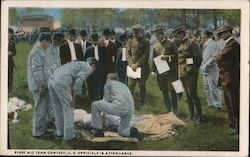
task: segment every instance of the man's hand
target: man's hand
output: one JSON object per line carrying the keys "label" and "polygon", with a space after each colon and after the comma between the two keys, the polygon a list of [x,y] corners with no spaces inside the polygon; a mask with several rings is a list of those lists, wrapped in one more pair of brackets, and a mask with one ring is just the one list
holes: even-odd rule
{"label": "man's hand", "polygon": [[161,60],[166,60],[167,62],[171,62],[171,56],[169,55],[163,55],[161,58]]}
{"label": "man's hand", "polygon": [[45,85],[42,84],[39,89],[39,94],[41,97],[45,96],[46,90],[46,89]]}
{"label": "man's hand", "polygon": [[133,71],[137,71],[136,70],[138,66],[137,64],[132,64],[131,67],[133,70]]}

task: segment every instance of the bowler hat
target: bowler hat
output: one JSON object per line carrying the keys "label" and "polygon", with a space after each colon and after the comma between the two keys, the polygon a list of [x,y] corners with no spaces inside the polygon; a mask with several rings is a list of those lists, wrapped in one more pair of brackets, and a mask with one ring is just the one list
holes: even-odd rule
{"label": "bowler hat", "polygon": [[61,32],[56,32],[55,34],[54,32],[53,39],[60,39],[64,38],[64,34],[60,33]]}
{"label": "bowler hat", "polygon": [[176,35],[182,32],[183,33],[185,33],[185,31],[183,27],[178,27],[180,28],[176,28],[173,32],[174,35]]}
{"label": "bowler hat", "polygon": [[46,32],[42,32],[41,34],[40,32],[39,39],[40,42],[44,40],[49,41],[51,41],[51,34]]}
{"label": "bowler hat", "polygon": [[217,35],[218,34],[228,31],[232,31],[232,27],[228,26],[229,25],[225,25],[220,27],[216,30]]}
{"label": "bowler hat", "polygon": [[119,36],[119,37],[121,41],[125,41],[127,39],[127,35],[125,33]]}
{"label": "bowler hat", "polygon": [[112,29],[110,33],[111,35],[115,35],[117,33]]}
{"label": "bowler hat", "polygon": [[107,28],[103,30],[103,34],[106,35],[110,35],[110,30],[111,29]]}
{"label": "bowler hat", "polygon": [[95,33],[91,35],[93,41],[97,41],[99,38],[97,33]]}
{"label": "bowler hat", "polygon": [[70,29],[69,30],[69,34],[73,36],[77,35],[76,34],[76,30],[72,28]]}
{"label": "bowler hat", "polygon": [[83,36],[87,36],[88,35],[86,30],[84,29],[80,31],[80,35]]}
{"label": "bowler hat", "polygon": [[8,33],[14,35],[14,30],[11,28],[9,28],[8,31]]}
{"label": "bowler hat", "polygon": [[96,64],[97,60],[93,57],[88,57],[86,61],[87,62],[90,64]]}

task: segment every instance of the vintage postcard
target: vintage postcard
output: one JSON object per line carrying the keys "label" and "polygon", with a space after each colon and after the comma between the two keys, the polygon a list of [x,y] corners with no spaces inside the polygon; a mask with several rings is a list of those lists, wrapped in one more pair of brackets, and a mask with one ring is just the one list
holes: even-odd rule
{"label": "vintage postcard", "polygon": [[72,0],[2,0],[1,5],[1,65],[0,146],[0,155],[31,155],[40,156],[47,155],[100,156],[224,156],[238,157],[249,156],[249,18],[249,0],[243,0],[177,0]]}

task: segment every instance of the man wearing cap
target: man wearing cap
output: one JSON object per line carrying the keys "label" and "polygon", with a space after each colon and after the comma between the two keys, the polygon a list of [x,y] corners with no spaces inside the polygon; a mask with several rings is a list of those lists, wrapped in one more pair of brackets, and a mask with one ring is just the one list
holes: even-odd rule
{"label": "man wearing cap", "polygon": [[[78,41],[76,42],[81,45],[83,53],[83,57],[85,57],[86,51],[87,48],[92,45],[89,41],[88,43],[88,35],[86,30],[84,29],[80,31],[80,37]],[[86,58],[85,59],[86,61]]]}
{"label": "man wearing cap", "polygon": [[117,74],[113,73],[111,73],[107,75],[107,80],[104,89],[104,93],[103,100],[95,101],[92,103],[91,108],[91,127],[95,129],[91,131],[97,136],[101,136],[100,137],[104,136],[103,127],[103,119],[101,113],[105,113],[113,115],[120,116],[121,120],[117,130],[119,135],[127,137],[139,137],[139,133],[137,129],[133,127],[130,126],[130,121],[134,113],[134,101],[131,93],[129,89],[126,85],[122,83],[117,81]]}
{"label": "man wearing cap", "polygon": [[[170,68],[170,70],[164,73],[160,74],[159,74],[157,70],[157,79],[158,85],[161,91],[162,91],[164,102],[167,108],[167,112],[173,112],[177,115],[177,98],[175,90],[173,89],[172,82],[177,80],[178,78],[178,71],[177,66],[178,68],[177,57],[177,45],[173,42],[169,41],[166,37],[164,31],[164,27],[160,26],[156,26],[154,29],[154,34],[157,38],[159,42],[154,46],[154,57],[156,57],[160,55],[162,55],[161,59],[167,61],[168,64]],[[155,65],[154,68],[155,70]]]}
{"label": "man wearing cap", "polygon": [[39,45],[35,46],[31,51],[28,58],[28,83],[29,91],[31,91],[35,102],[35,105],[33,113],[33,126],[32,133],[34,137],[41,138],[46,136],[45,130],[46,118],[48,109],[49,99],[48,84],[49,78],[52,74],[47,54],[47,50],[50,44],[51,40],[51,35],[48,33],[41,33],[39,37]]}
{"label": "man wearing cap", "polygon": [[90,64],[83,61],[74,61],[66,64],[58,68],[53,74],[50,78],[48,85],[48,86],[52,100],[54,111],[55,116],[56,134],[56,138],[59,139],[63,138],[65,140],[71,140],[75,138],[74,125],[74,96],[80,93],[81,92],[81,88],[83,83],[91,73],[95,70],[95,66],[94,64]]}
{"label": "man wearing cap", "polygon": [[96,69],[86,80],[88,88],[88,93],[92,103],[94,100],[98,100],[102,99],[103,95],[103,89],[105,82],[105,71],[104,73],[105,57],[104,48],[98,45],[99,39],[97,34],[94,34],[90,37],[92,37],[93,45],[92,45],[87,48],[85,57],[87,60],[91,57],[95,59],[96,65]]}
{"label": "man wearing cap", "polygon": [[[52,40],[52,44],[49,46],[47,55],[51,70],[52,73],[51,74],[59,67],[61,66],[60,53],[59,47],[63,40],[64,36],[62,33],[59,33],[57,32],[53,34]],[[54,117],[54,113],[52,103],[50,98],[50,100],[48,112],[48,122],[53,122]]]}
{"label": "man wearing cap", "polygon": [[222,103],[220,90],[218,89],[217,85],[219,77],[219,71],[217,63],[214,61],[214,57],[219,53],[219,46],[218,46],[216,41],[212,39],[213,32],[212,32],[208,30],[204,30],[206,31],[202,32],[201,36],[204,42],[203,47],[202,58],[202,62],[200,68],[201,72],[203,75],[204,88],[205,90],[208,102],[208,107],[213,107],[215,110],[215,112],[220,112],[222,108]]}
{"label": "man wearing cap", "polygon": [[84,59],[82,49],[80,45],[75,43],[76,37],[76,30],[74,29],[70,29],[69,32],[69,34],[67,38],[67,42],[66,42],[59,47],[60,51],[61,65],[63,65],[67,63],[75,60],[79,60],[82,61]]}
{"label": "man wearing cap", "polygon": [[135,72],[138,67],[142,68],[141,69],[141,78],[139,79],[135,79],[129,78],[128,84],[132,94],[134,94],[134,89],[136,85],[137,82],[139,82],[140,94],[140,105],[143,109],[144,105],[144,101],[146,93],[145,85],[147,78],[148,80],[149,72],[149,66],[148,62],[150,45],[149,46],[149,41],[145,38],[143,34],[143,30],[142,25],[138,24],[132,27],[134,35],[134,37],[130,40],[128,41],[127,52],[127,54],[126,52],[128,64]]}
{"label": "man wearing cap", "polygon": [[104,48],[105,58],[106,59],[105,62],[104,71],[105,69],[105,75],[109,74],[107,73],[115,72],[115,65],[116,55],[118,47],[115,43],[112,42],[110,38],[110,34],[111,32],[109,28],[107,28],[103,30],[103,34],[104,38],[100,43],[100,46]]}
{"label": "man wearing cap", "polygon": [[239,103],[240,82],[240,46],[238,42],[232,37],[232,28],[229,26],[223,26],[219,28],[218,27],[217,32],[218,36],[224,40],[225,40],[226,44],[225,46],[220,53],[216,56],[215,60],[218,64],[219,68],[219,77],[220,83],[222,86],[224,94],[224,98],[225,104],[227,108],[228,115],[231,122],[230,126],[235,129],[234,131],[230,133],[232,135],[239,134]]}
{"label": "man wearing cap", "polygon": [[118,76],[118,80],[123,83],[127,85],[127,71],[126,71],[128,63],[127,62],[126,56],[128,39],[126,35],[127,34],[122,34],[120,37],[120,39],[122,46],[118,48],[117,53],[116,68]]}
{"label": "man wearing cap", "polygon": [[197,93],[197,83],[199,68],[201,64],[202,60],[202,57],[200,49],[197,43],[187,38],[185,31],[183,28],[176,28],[173,33],[175,34],[175,40],[180,43],[180,46],[179,46],[177,51],[178,55],[178,76],[181,80],[184,86],[185,91],[187,98],[188,107],[190,112],[190,116],[186,119],[189,120],[194,120],[195,116],[194,110],[195,112],[196,110],[196,122],[197,126],[201,126],[202,122],[201,117],[202,112],[200,100]]}
{"label": "man wearing cap", "polygon": [[8,92],[9,94],[12,90],[13,82],[13,74],[15,65],[14,63],[13,56],[17,55],[16,54],[16,46],[14,36],[14,30],[11,28],[9,28],[8,35]]}
{"label": "man wearing cap", "polygon": [[48,54],[51,67],[52,71],[52,74],[60,65],[61,67],[60,53],[59,46],[62,44],[64,36],[62,33],[54,33],[52,40],[52,43],[48,49]]}

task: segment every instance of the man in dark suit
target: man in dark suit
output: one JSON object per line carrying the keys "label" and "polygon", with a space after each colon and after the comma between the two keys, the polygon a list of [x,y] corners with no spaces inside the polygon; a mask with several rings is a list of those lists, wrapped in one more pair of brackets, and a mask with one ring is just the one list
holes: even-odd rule
{"label": "man in dark suit", "polygon": [[229,134],[231,135],[235,135],[239,134],[239,111],[240,83],[240,46],[238,42],[232,37],[232,28],[229,26],[223,26],[217,29],[217,33],[219,37],[226,41],[226,45],[225,46],[219,54],[215,57],[215,61],[218,63],[219,69],[219,78],[220,82],[219,82],[222,86],[224,94],[225,105],[226,105],[229,118],[231,122],[230,126],[235,129],[234,131]]}
{"label": "man in dark suit", "polygon": [[83,56],[86,61],[85,55],[86,53],[86,49],[90,46],[92,45],[88,40],[88,34],[86,30],[84,29],[80,31],[80,37],[78,41],[77,42],[79,45],[80,43],[83,52]]}
{"label": "man in dark suit", "polygon": [[123,34],[120,36],[120,40],[122,44],[118,49],[117,52],[116,69],[118,76],[118,80],[123,83],[127,85],[127,71],[126,71],[128,63],[127,64],[126,53],[127,49],[126,51],[128,40],[128,39],[126,35],[127,34]]}
{"label": "man in dark suit", "polygon": [[110,40],[114,43],[115,43],[118,48],[122,47],[122,43],[120,43],[117,39],[116,41],[117,38],[116,33],[113,28],[110,33]]}
{"label": "man in dark suit", "polygon": [[102,42],[101,40],[100,46],[103,47],[104,47],[106,61],[105,64],[105,74],[111,73],[115,71],[115,66],[116,54],[118,47],[115,43],[114,44],[110,38],[110,32],[109,28],[105,28],[107,29],[104,29],[103,34],[105,38]]}
{"label": "man in dark suit", "polygon": [[105,74],[104,70],[105,58],[104,48],[98,45],[99,39],[97,34],[94,34],[91,36],[93,41],[93,45],[89,46],[86,50],[85,58],[88,60],[88,58],[94,58],[96,61],[96,70],[88,77],[86,81],[87,83],[89,96],[92,102],[96,100],[98,100],[102,99],[103,95],[103,90],[105,82]]}
{"label": "man in dark suit", "polygon": [[81,62],[84,58],[83,56],[83,52],[81,46],[81,45],[74,43],[76,39],[76,30],[74,29],[70,29],[69,32],[68,39],[67,37],[67,42],[66,42],[59,47],[60,51],[61,65],[63,65],[67,63],[76,60],[80,60]]}
{"label": "man in dark suit", "polygon": [[16,47],[14,37],[14,32],[12,28],[9,28],[8,43],[8,92],[9,94],[12,90],[13,80],[13,74],[15,65],[14,63],[13,56],[17,55],[16,54]]}

